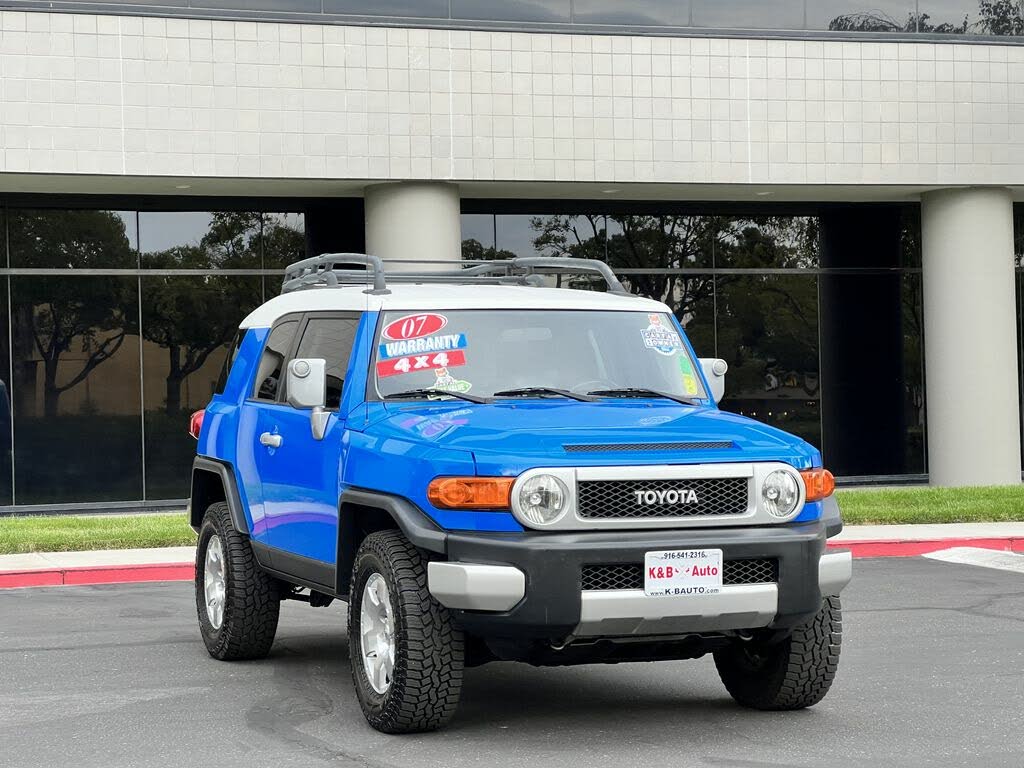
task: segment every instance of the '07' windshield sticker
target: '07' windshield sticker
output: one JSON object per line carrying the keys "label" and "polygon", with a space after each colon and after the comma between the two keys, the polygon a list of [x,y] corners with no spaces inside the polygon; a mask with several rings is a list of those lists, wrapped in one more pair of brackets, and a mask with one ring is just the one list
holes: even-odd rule
{"label": "'07' windshield sticker", "polygon": [[443,329],[447,324],[448,320],[446,316],[432,313],[422,313],[404,316],[387,324],[381,332],[384,339],[394,341],[408,340],[432,335]]}
{"label": "'07' windshield sticker", "polygon": [[459,349],[449,352],[428,353],[421,355],[414,355],[379,361],[376,364],[377,377],[382,378],[416,372],[445,369],[466,364],[465,353]]}
{"label": "'07' windshield sticker", "polygon": [[653,349],[664,355],[671,355],[682,349],[682,343],[678,334],[671,328],[664,325],[662,316],[658,314],[649,314],[649,327],[640,331],[646,348]]}

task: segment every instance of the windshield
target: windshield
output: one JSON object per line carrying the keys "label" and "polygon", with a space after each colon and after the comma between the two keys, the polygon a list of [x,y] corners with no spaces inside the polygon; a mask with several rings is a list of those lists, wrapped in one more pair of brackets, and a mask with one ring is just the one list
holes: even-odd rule
{"label": "windshield", "polygon": [[485,397],[509,390],[538,387],[565,390],[580,394],[610,390],[645,389],[680,397],[706,398],[695,364],[668,314],[639,312],[546,310],[453,310],[430,313],[386,312],[379,327],[373,366],[377,395],[384,398],[412,390],[448,391]]}

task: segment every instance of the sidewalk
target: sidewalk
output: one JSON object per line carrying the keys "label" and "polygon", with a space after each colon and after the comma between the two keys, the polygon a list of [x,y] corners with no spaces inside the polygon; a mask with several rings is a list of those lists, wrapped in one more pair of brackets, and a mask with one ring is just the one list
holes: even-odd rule
{"label": "sidewalk", "polygon": [[[0,588],[191,580],[194,574],[195,547],[174,547],[169,548],[109,550],[0,555]],[[949,548],[965,546],[995,550],[1024,552],[1024,522],[1018,523],[977,523],[963,524],[850,526],[828,543],[831,548],[850,549],[855,557],[916,556]]]}

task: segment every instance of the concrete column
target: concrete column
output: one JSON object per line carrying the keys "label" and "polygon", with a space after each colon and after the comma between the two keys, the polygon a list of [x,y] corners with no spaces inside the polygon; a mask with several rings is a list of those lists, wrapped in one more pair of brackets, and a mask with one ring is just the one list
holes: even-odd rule
{"label": "concrete column", "polygon": [[[367,186],[365,190],[365,227],[367,252],[388,261],[409,259],[454,262],[461,260],[461,228],[459,191],[457,185],[441,182],[400,182]],[[430,265],[396,265],[396,269],[420,271],[430,269]]]}
{"label": "concrete column", "polygon": [[933,191],[922,195],[923,299],[924,303],[928,466],[931,485],[954,486],[1021,483],[1021,465],[1015,291],[1014,287],[1012,198],[1009,190],[1001,188],[968,188]]}

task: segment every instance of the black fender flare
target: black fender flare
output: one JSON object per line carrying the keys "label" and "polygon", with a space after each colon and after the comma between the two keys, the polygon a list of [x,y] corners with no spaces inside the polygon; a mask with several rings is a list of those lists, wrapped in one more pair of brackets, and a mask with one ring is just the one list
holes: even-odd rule
{"label": "black fender flare", "polygon": [[[198,455],[193,462],[189,503],[189,515],[191,527],[198,532],[207,508],[212,503],[223,500],[227,503],[231,519],[237,531],[248,536],[250,531],[238,490],[232,466],[228,463]],[[211,483],[214,477],[220,482],[220,494],[211,487]]]}
{"label": "black fender flare", "polygon": [[345,520],[352,517],[345,511],[357,507],[376,509],[387,513],[410,542],[421,549],[445,555],[447,547],[447,532],[442,529],[412,502],[405,498],[377,491],[353,488],[349,488],[342,492],[339,502],[339,534],[345,527]]}
{"label": "black fender flare", "polygon": [[356,551],[368,529],[375,530],[393,527],[384,521],[388,518],[413,545],[428,552],[443,555],[447,553],[448,534],[429,518],[417,505],[405,498],[377,491],[349,487],[341,493],[339,500],[339,516],[336,566],[337,590],[339,594],[346,594]]}

